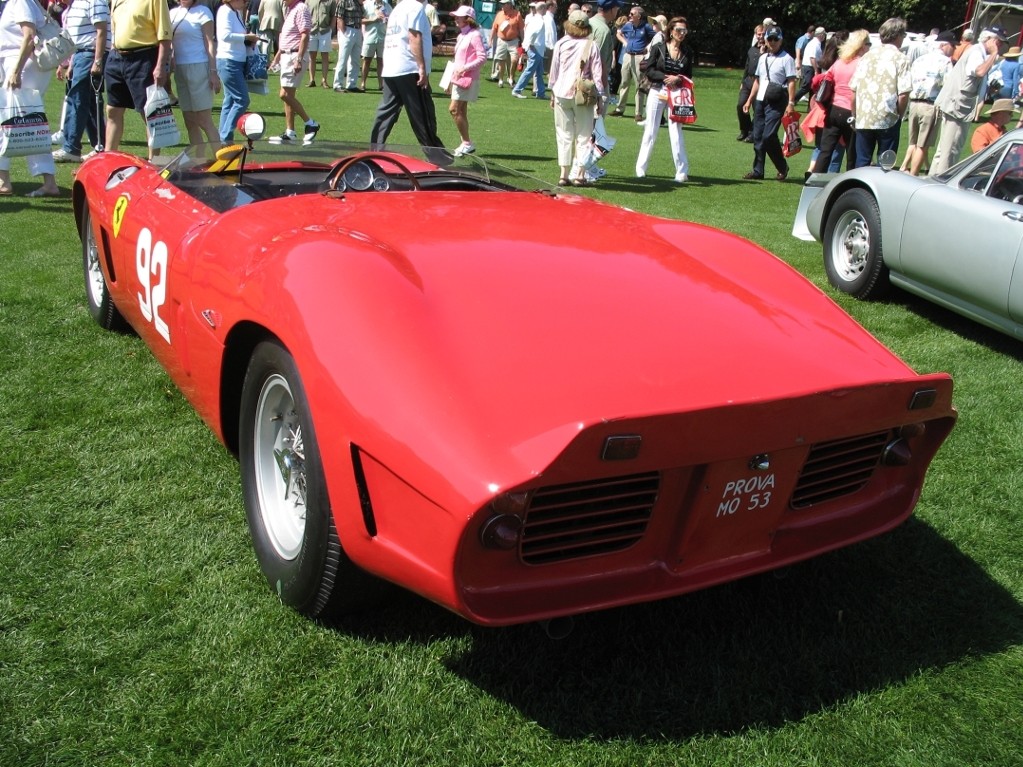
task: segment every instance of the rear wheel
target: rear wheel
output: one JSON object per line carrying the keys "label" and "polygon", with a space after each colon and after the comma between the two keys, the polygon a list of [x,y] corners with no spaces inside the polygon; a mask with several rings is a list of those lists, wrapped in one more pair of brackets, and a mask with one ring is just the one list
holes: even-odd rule
{"label": "rear wheel", "polygon": [[325,618],[365,606],[376,580],[352,564],[342,549],[333,520],[324,475],[301,378],[291,355],[276,342],[263,342],[256,347],[246,373],[241,400],[239,452],[246,513],[256,555],[265,576],[284,604],[311,618]]}
{"label": "rear wheel", "polygon": [[82,228],[80,234],[82,244],[83,268],[87,302],[90,314],[101,327],[108,330],[124,330],[128,326],[112,300],[105,276],[102,270],[100,252],[91,221],[91,215],[86,205],[82,221]]}
{"label": "rear wheel", "polygon": [[888,271],[882,258],[881,225],[878,205],[872,194],[862,189],[852,189],[842,194],[835,203],[828,217],[823,239],[824,251],[824,265],[829,281],[834,287],[859,299],[875,298],[883,294],[889,288]]}

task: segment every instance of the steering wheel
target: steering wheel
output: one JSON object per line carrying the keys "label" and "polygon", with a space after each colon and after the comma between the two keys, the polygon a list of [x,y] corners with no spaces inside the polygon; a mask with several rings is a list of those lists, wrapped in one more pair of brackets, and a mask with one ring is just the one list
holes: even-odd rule
{"label": "steering wheel", "polygon": [[329,191],[336,191],[338,185],[348,168],[359,161],[373,160],[380,171],[384,172],[380,164],[385,163],[395,166],[401,174],[408,178],[413,191],[417,191],[421,188],[413,173],[404,165],[392,156],[381,153],[366,152],[340,159],[329,171],[326,178],[326,184]]}
{"label": "steering wheel", "polygon": [[992,194],[991,196],[1010,201],[1014,201],[1023,191],[1023,167],[1017,167],[1009,169],[1005,172],[996,180],[992,186]]}

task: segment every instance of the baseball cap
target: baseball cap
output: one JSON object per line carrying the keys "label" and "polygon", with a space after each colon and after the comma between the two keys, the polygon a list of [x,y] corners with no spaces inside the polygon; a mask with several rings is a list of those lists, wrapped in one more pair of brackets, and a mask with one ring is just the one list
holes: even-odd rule
{"label": "baseball cap", "polygon": [[783,33],[781,28],[777,26],[771,26],[766,29],[764,34],[766,39],[783,39]]}
{"label": "baseball cap", "polygon": [[1008,39],[1006,31],[1001,25],[994,25],[983,30],[996,37],[1003,42],[1007,42]]}
{"label": "baseball cap", "polygon": [[475,10],[471,6],[461,6],[450,14],[454,17],[466,17],[474,19],[476,18]]}
{"label": "baseball cap", "polygon": [[623,6],[622,0],[598,0],[597,5],[602,10],[609,10]]}
{"label": "baseball cap", "polygon": [[954,45],[956,45],[958,41],[954,32],[950,31],[946,31],[936,35],[935,41],[939,43],[948,43]]}
{"label": "baseball cap", "polygon": [[818,26],[815,30],[814,34],[815,36],[819,35],[826,34],[826,31],[824,27]]}

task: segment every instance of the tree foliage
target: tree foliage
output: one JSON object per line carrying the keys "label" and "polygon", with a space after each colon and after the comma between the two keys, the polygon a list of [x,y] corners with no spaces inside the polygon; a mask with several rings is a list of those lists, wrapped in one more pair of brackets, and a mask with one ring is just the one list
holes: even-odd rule
{"label": "tree foliage", "polygon": [[893,0],[885,4],[876,4],[866,0],[806,0],[763,4],[744,0],[718,0],[716,4],[693,9],[683,2],[669,2],[663,5],[643,5],[649,14],[685,15],[692,31],[690,43],[701,55],[701,60],[711,59],[721,65],[737,65],[743,61],[755,26],[768,16],[774,19],[784,30],[787,48],[791,51],[797,38],[812,24],[824,26],[828,30],[864,28],[874,32],[886,18],[898,16],[905,18],[911,31],[928,32],[931,28],[952,29],[962,24],[966,18],[966,3],[961,0]]}

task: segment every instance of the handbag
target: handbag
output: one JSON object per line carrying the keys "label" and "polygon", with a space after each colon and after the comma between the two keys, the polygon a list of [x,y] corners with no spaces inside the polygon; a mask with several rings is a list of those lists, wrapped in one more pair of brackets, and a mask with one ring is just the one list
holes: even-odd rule
{"label": "handbag", "polygon": [[824,108],[830,107],[834,96],[834,78],[829,69],[821,78],[814,94],[814,99]]}
{"label": "handbag", "polygon": [[802,149],[802,141],[799,130],[799,123],[800,119],[798,115],[789,113],[782,117],[782,124],[785,135],[783,143],[783,156],[790,157],[799,153]]}
{"label": "handbag", "polygon": [[66,31],[53,18],[48,18],[46,22],[38,28],[35,43],[35,55],[36,63],[40,70],[48,71],[56,69],[62,62],[70,58],[76,50],[76,46]]}
{"label": "handbag", "polygon": [[689,78],[682,76],[682,84],[680,88],[668,89],[668,116],[671,121],[683,124],[691,124],[697,120],[693,82]]}
{"label": "handbag", "polygon": [[575,86],[575,94],[574,98],[576,105],[583,106],[593,106],[597,104],[599,96],[595,82],[591,79],[585,77],[586,64],[588,63],[590,53],[592,49],[592,39],[587,41],[586,46],[580,59],[580,71]]}
{"label": "handbag", "polygon": [[42,95],[38,90],[25,88],[10,90],[0,87],[0,156],[6,157],[25,156],[50,153],[49,135],[50,131],[48,121],[44,110]]}
{"label": "handbag", "polygon": [[639,69],[639,76],[637,84],[637,87],[640,92],[649,93],[652,87],[652,82],[648,76],[647,73],[650,63],[650,56],[648,53],[648,56],[641,60],[638,67]]}
{"label": "handbag", "polygon": [[268,58],[266,54],[254,49],[247,56],[244,68],[244,76],[246,81],[265,80],[268,78]]}

